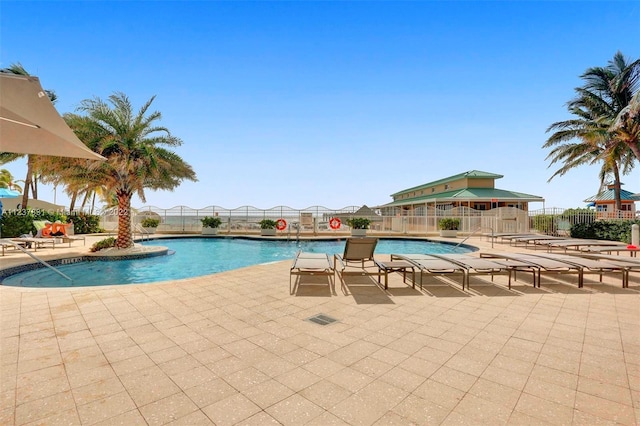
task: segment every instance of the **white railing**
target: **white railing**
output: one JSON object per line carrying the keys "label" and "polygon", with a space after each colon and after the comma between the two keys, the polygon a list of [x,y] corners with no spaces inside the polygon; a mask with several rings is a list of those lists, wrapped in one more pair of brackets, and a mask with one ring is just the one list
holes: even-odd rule
{"label": "white railing", "polygon": [[[426,235],[438,233],[438,220],[444,217],[456,217],[460,219],[461,225],[460,233],[464,235],[486,233],[503,233],[507,232],[520,233],[535,232],[558,235],[567,234],[571,226],[578,223],[589,223],[600,219],[595,211],[552,208],[531,211],[527,211],[512,207],[504,207],[483,211],[463,207],[444,210],[431,209],[425,210],[423,215],[406,215],[399,211],[393,216],[383,216],[376,210],[363,213],[360,206],[353,206],[337,209],[316,206],[303,209],[295,209],[285,206],[263,209],[247,206],[231,209],[214,206],[198,209],[182,206],[166,209],[150,206],[146,206],[135,210],[133,224],[138,224],[143,218],[151,216],[161,220],[156,232],[165,234],[200,233],[202,229],[201,219],[207,216],[217,216],[223,221],[219,229],[219,234],[260,234],[259,222],[263,219],[284,219],[287,223],[285,229],[280,230],[278,234],[299,235],[343,234],[351,231],[346,222],[352,217],[368,217],[371,221],[370,232],[375,233],[395,235]],[[101,216],[101,228],[106,229],[117,229],[117,217],[108,211]],[[340,219],[341,225],[339,229],[331,229],[330,220],[335,217]]]}
{"label": "white railing", "polygon": [[[339,209],[332,209],[320,206],[298,209],[282,206],[266,209],[262,209],[246,206],[235,209],[227,209],[217,206],[195,209],[185,206],[179,206],[168,209],[149,206],[136,209],[133,219],[134,224],[139,223],[143,218],[151,216],[160,220],[160,225],[157,229],[156,233],[200,233],[202,229],[201,219],[207,216],[217,216],[223,221],[219,229],[219,234],[243,234],[260,233],[260,221],[264,219],[285,219],[287,226],[279,232],[299,235],[310,234],[339,234],[348,233],[350,229],[347,224],[349,217],[368,217],[371,221],[370,232],[400,235],[417,235],[434,234],[438,232],[438,220],[444,217],[458,217],[461,221],[461,233],[469,233],[483,228],[488,232],[529,232],[529,221],[527,212],[516,208],[501,208],[488,211],[477,211],[466,207],[440,211],[427,211],[425,215],[417,216],[404,215],[400,212],[394,216],[384,216],[375,211],[357,206],[352,206]],[[101,216],[101,228],[106,229],[117,229],[117,216],[108,211]],[[330,222],[332,218],[340,218],[341,226],[337,229],[331,229]]]}

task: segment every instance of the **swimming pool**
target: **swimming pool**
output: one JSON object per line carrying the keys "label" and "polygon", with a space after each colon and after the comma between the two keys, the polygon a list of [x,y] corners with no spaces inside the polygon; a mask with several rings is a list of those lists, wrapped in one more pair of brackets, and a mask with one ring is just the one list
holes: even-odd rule
{"label": "swimming pool", "polygon": [[[146,245],[164,246],[176,254],[145,258],[114,261],[86,261],[56,266],[56,268],[73,280],[69,281],[47,268],[40,268],[8,276],[2,280],[2,285],[25,287],[71,287],[150,283],[202,276],[259,264],[292,259],[298,250],[331,254],[344,252],[345,240],[313,241],[314,240],[286,241],[260,240],[240,238],[176,238],[154,240],[142,243]],[[472,251],[468,246],[461,246],[424,240],[394,239],[380,239],[375,251],[376,254],[406,253],[460,253]]]}

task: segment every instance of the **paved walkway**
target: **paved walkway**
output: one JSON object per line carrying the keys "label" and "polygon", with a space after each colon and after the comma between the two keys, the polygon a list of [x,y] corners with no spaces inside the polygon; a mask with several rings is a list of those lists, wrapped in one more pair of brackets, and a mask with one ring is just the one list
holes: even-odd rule
{"label": "paved walkway", "polygon": [[[593,276],[587,276],[584,289],[578,289],[573,276],[543,278],[541,289],[534,288],[524,273],[509,292],[505,277],[472,277],[470,290],[463,292],[459,284],[445,279],[428,279],[423,292],[404,285],[400,274],[391,274],[387,292],[368,279],[349,277],[344,288],[337,279],[333,295],[326,283],[306,279],[292,296],[289,291],[289,262],[278,262],[192,279],[156,284],[70,289],[23,289],[0,286],[0,424],[209,425],[349,425],[502,424],[553,425],[639,424],[640,420],[640,276],[633,276],[629,288],[622,290],[619,277],[606,277],[603,285]],[[89,249],[86,245],[37,251],[48,256]],[[338,321],[322,326],[306,320],[320,312]],[[8,254],[0,259],[2,266],[21,262],[20,254]],[[487,243],[475,237],[467,242],[490,251]]]}

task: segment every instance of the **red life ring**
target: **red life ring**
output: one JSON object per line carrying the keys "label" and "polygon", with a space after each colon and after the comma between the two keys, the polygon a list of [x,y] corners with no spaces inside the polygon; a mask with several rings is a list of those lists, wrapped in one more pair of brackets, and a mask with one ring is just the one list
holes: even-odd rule
{"label": "red life ring", "polygon": [[329,221],[330,228],[334,230],[341,228],[341,222],[339,218],[335,217]]}
{"label": "red life ring", "polygon": [[284,230],[286,228],[287,224],[286,220],[282,219],[278,219],[276,223],[276,229],[282,231],[280,230]]}

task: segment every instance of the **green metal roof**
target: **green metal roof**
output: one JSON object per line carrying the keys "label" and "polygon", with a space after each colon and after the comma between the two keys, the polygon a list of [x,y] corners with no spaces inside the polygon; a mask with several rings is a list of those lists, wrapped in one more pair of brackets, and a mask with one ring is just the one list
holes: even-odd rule
{"label": "green metal roof", "polygon": [[442,184],[459,180],[464,178],[473,179],[484,179],[489,178],[494,179],[498,179],[503,177],[503,175],[496,174],[482,171],[474,170],[469,171],[438,180],[430,182],[414,187],[402,190],[391,195],[391,197],[401,194],[406,192],[413,191],[435,186]]}
{"label": "green metal roof", "polygon": [[[600,193],[590,197],[584,200],[585,202],[604,201],[611,201],[615,200],[615,194],[613,189],[608,189]],[[623,189],[620,189],[620,196],[621,200],[626,201],[640,201],[640,196],[637,195]]]}
{"label": "green metal roof", "polygon": [[395,201],[379,207],[383,207],[424,203],[436,200],[442,202],[449,200],[452,201],[490,201],[494,199],[501,201],[543,202],[544,198],[539,196],[511,191],[494,188],[467,188],[465,189],[454,190],[435,194],[431,194],[424,196]]}

